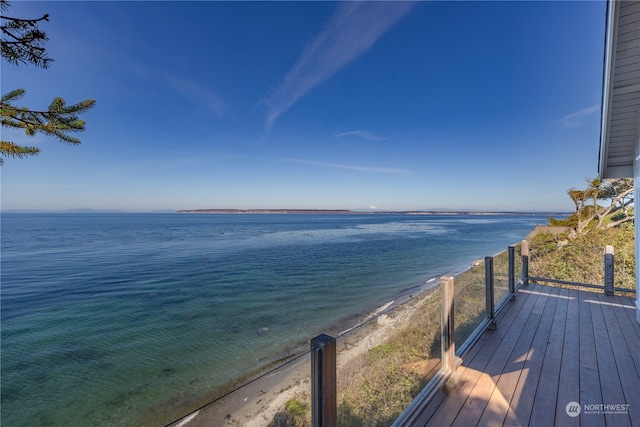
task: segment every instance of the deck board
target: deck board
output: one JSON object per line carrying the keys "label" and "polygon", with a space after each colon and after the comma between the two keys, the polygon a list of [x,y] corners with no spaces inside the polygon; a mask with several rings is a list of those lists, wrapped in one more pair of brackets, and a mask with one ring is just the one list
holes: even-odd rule
{"label": "deck board", "polygon": [[[626,339],[630,337],[638,337],[632,323],[628,322],[629,318],[626,314],[630,313],[635,314],[634,307],[620,297],[617,303],[621,306],[626,306],[626,309],[616,310],[611,306],[606,304],[606,299],[599,297],[604,319],[613,350],[612,355],[613,359],[611,363],[615,365],[620,381],[622,395],[616,396],[617,400],[611,400],[607,399],[605,403],[614,403],[629,404],[628,415],[630,425],[640,425],[640,339]],[[620,417],[615,415],[611,417],[615,423]]]}
{"label": "deck board", "polygon": [[[590,294],[582,291],[579,295],[579,326],[580,348],[580,401],[581,404],[598,403],[602,402],[602,396],[598,364],[596,353],[593,321],[590,305],[585,302]],[[586,417],[581,417],[581,426],[586,427],[597,427],[605,425],[604,415],[600,414],[593,414],[592,416]]]}
{"label": "deck board", "polygon": [[[486,331],[465,357],[463,364],[458,371],[459,384],[452,390],[441,389],[430,402],[425,402],[420,416],[413,426],[529,425],[596,426],[640,426],[640,332],[635,317],[634,301],[629,298],[539,285],[528,285],[521,289],[515,302],[510,303],[494,331]],[[618,414],[607,411],[584,412],[586,404],[615,404],[628,405],[628,410]],[[570,417],[565,410],[569,402],[578,402],[582,412],[577,417]]]}
{"label": "deck board", "polygon": [[[476,353],[465,356],[465,362],[459,371],[458,387],[452,394],[442,390],[436,398],[443,398],[443,406],[427,408],[422,414],[418,421],[421,424],[427,424],[435,426],[451,425],[465,403],[466,399],[470,395],[487,366],[497,347],[502,341],[505,335],[511,330],[519,334],[526,322],[526,313],[530,312],[536,300],[536,296],[531,297],[527,294],[521,294],[512,305],[509,311],[500,321],[500,326],[494,330],[486,333],[484,338],[474,346]],[[525,313],[519,317],[519,313]],[[482,349],[494,349],[485,351]]]}
{"label": "deck board", "polygon": [[[539,299],[544,302],[544,309],[534,337],[531,343],[523,369],[523,375],[517,386],[516,392],[519,397],[518,401],[513,402],[515,416],[520,424],[524,425],[528,425],[531,417],[532,405],[536,398],[537,394],[537,389],[541,375],[543,363],[552,323],[554,318],[557,301],[557,295],[558,288],[549,287],[547,297]],[[529,402],[526,404],[520,404],[520,402]]]}
{"label": "deck board", "polygon": [[[611,340],[620,331],[620,327],[617,321],[613,322],[606,322],[604,314],[602,301],[596,296],[594,298],[588,299],[591,311],[594,328],[595,347],[599,366],[599,372],[602,396],[602,401],[592,403],[625,403],[624,393],[623,393],[620,375],[618,371],[614,357]],[[631,426],[628,414],[607,414],[604,415],[607,425],[614,425],[618,427]],[[619,303],[616,297],[613,297],[614,303]]]}
{"label": "deck board", "polygon": [[[507,381],[517,383],[520,371],[518,365],[522,365],[517,361],[511,361],[511,355],[516,351],[520,351],[521,347],[528,347],[529,337],[535,333],[535,326],[541,315],[537,308],[541,305],[542,299],[537,299],[529,316],[521,329],[511,328],[503,339],[484,371],[485,375],[481,375],[478,382],[465,402],[464,410],[456,418],[453,425],[468,426],[473,420],[484,417],[486,423],[492,423],[504,418],[505,413],[509,407],[509,402],[497,388],[503,375],[507,377]],[[510,362],[516,366],[509,367]],[[486,400],[486,396],[490,396],[489,401]]]}
{"label": "deck board", "polygon": [[579,378],[579,363],[575,362],[579,360],[580,355],[579,344],[579,336],[576,332],[578,328],[579,321],[578,310],[579,305],[577,295],[565,290],[567,305],[565,324],[563,335],[563,342],[558,391],[555,413],[555,425],[561,425],[569,427],[580,426],[580,419],[577,417],[573,418],[566,415],[566,406],[571,402],[579,402],[579,389],[580,385]]}
{"label": "deck board", "polygon": [[562,359],[563,343],[566,319],[567,303],[566,295],[559,290],[553,293],[556,306],[553,316],[551,328],[549,332],[547,343],[543,357],[541,372],[544,372],[538,383],[531,413],[530,424],[536,426],[549,426],[554,425],[555,419],[555,412],[548,409],[551,408],[556,408],[558,392],[558,386],[560,378],[560,370]]}

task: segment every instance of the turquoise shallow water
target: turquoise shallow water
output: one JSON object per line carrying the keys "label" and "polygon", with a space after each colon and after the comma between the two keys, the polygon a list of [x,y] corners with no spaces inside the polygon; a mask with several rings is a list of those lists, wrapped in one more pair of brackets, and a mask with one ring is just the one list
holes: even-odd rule
{"label": "turquoise shallow water", "polygon": [[2,213],[1,305],[2,337],[2,425],[19,426],[163,425],[216,396],[220,387],[304,344],[312,337],[367,313],[414,286],[419,286],[434,277],[461,271],[474,260],[497,253],[526,236],[535,225],[547,222],[544,216],[288,215],[254,215]]}

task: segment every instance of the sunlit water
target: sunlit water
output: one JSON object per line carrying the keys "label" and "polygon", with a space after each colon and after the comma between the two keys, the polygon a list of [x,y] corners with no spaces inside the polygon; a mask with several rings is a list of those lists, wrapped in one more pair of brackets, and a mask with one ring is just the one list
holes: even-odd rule
{"label": "sunlit water", "polygon": [[473,260],[496,253],[525,237],[536,224],[547,222],[545,216],[296,215],[88,214],[2,213],[1,362],[2,426],[163,425],[216,396],[220,387],[306,343],[314,335],[339,328],[391,300],[409,288],[421,285],[434,277],[464,270]]}

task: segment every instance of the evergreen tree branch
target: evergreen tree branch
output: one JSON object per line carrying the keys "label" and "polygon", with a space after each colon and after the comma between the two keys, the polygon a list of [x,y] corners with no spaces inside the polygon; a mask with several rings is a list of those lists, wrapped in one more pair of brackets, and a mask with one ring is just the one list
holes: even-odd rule
{"label": "evergreen tree branch", "polygon": [[[33,40],[29,39],[31,40],[21,39],[19,39],[15,41],[10,41],[6,40],[2,43],[5,45],[24,45]],[[41,49],[44,50],[44,49],[45,48]]]}
{"label": "evergreen tree branch", "polygon": [[23,23],[29,25],[33,25],[42,20],[49,21],[49,16],[50,15],[46,14],[41,17],[42,18],[28,19],[11,17],[3,15],[0,15],[0,19],[8,20],[15,23]]}
{"label": "evergreen tree branch", "polygon": [[[634,203],[634,197],[633,180],[629,178],[609,179],[602,181],[595,179],[589,182],[586,190],[569,189],[567,193],[575,205],[576,212],[568,218],[564,220],[549,219],[549,224],[563,225],[572,227],[573,231],[570,238],[589,233],[590,230],[607,229],[612,228],[633,220],[634,215],[633,211],[629,212],[628,207]],[[600,206],[599,201],[608,201],[608,206]],[[589,200],[593,202],[588,204]]]}
{"label": "evergreen tree branch", "polygon": [[[19,158],[36,155],[40,152],[40,149],[36,147],[29,147],[21,146],[9,141],[0,141],[0,156],[6,157]],[[0,166],[3,162],[2,157],[0,159]]]}
{"label": "evergreen tree branch", "polygon": [[[79,144],[80,140],[72,136],[72,132],[81,132],[85,130],[85,122],[79,119],[78,115],[87,111],[95,105],[95,101],[91,99],[67,106],[64,98],[54,98],[47,110],[33,110],[26,107],[17,107],[12,103],[22,98],[25,93],[24,89],[16,89],[3,95],[0,101],[0,126],[8,128],[23,129],[28,136],[32,136],[39,132],[55,137],[64,142],[75,144]],[[47,57],[44,45],[48,40],[46,33],[38,28],[39,23],[50,20],[48,13],[38,18],[28,19],[13,17],[0,13],[0,56],[10,64],[17,65],[30,63],[42,68],[47,68],[52,59]],[[38,154],[40,150],[35,147],[24,147],[9,141],[0,141],[0,166],[3,162],[2,157],[15,157],[20,158]],[[9,9],[9,2],[5,0],[0,0],[0,11],[4,12]]]}
{"label": "evergreen tree branch", "polygon": [[606,229],[613,228],[625,223],[631,222],[635,219],[634,218],[633,216],[625,216],[625,217],[621,219],[616,221],[612,221],[601,228]]}
{"label": "evergreen tree branch", "polygon": [[601,211],[597,209],[595,215],[598,221],[596,226],[600,227],[603,223],[604,219],[612,213],[617,211],[621,209],[632,202],[633,202],[633,199],[628,200],[619,205],[619,203],[625,199],[628,195],[633,193],[633,188],[628,188],[614,197],[609,207]]}
{"label": "evergreen tree branch", "polygon": [[25,94],[23,90],[17,89],[2,97],[0,105],[0,124],[4,127],[24,129],[27,135],[32,136],[39,132],[55,137],[64,142],[75,144],[79,144],[80,140],[70,135],[69,132],[81,132],[85,130],[85,121],[79,119],[78,114],[85,112],[95,106],[95,101],[90,99],[67,107],[63,98],[55,98],[51,103],[46,111],[30,110],[24,107],[17,107],[4,100],[16,99]]}
{"label": "evergreen tree branch", "polygon": [[[31,63],[42,68],[47,68],[52,59],[46,56],[46,51],[44,44],[48,39],[45,32],[41,31],[38,27],[39,22],[49,20],[49,15],[46,14],[39,18],[28,19],[18,18],[5,15],[0,15],[0,30],[2,34],[0,49],[1,56],[11,64],[15,65]],[[10,4],[5,0],[0,0],[0,6],[2,10],[6,10]]]}
{"label": "evergreen tree branch", "polygon": [[0,103],[4,104],[9,101],[21,99],[24,95],[25,91],[24,89],[16,89],[4,95],[0,98]]}

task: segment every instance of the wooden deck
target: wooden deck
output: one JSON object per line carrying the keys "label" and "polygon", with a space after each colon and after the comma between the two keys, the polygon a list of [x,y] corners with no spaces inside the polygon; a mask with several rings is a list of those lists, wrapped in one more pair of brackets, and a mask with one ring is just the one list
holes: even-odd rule
{"label": "wooden deck", "polygon": [[458,370],[458,383],[452,390],[442,389],[423,407],[415,426],[579,426],[640,426],[640,325],[636,322],[634,300],[629,298],[537,285],[529,285],[520,289],[515,302],[510,302],[494,331],[486,331],[465,357],[462,365]]}

